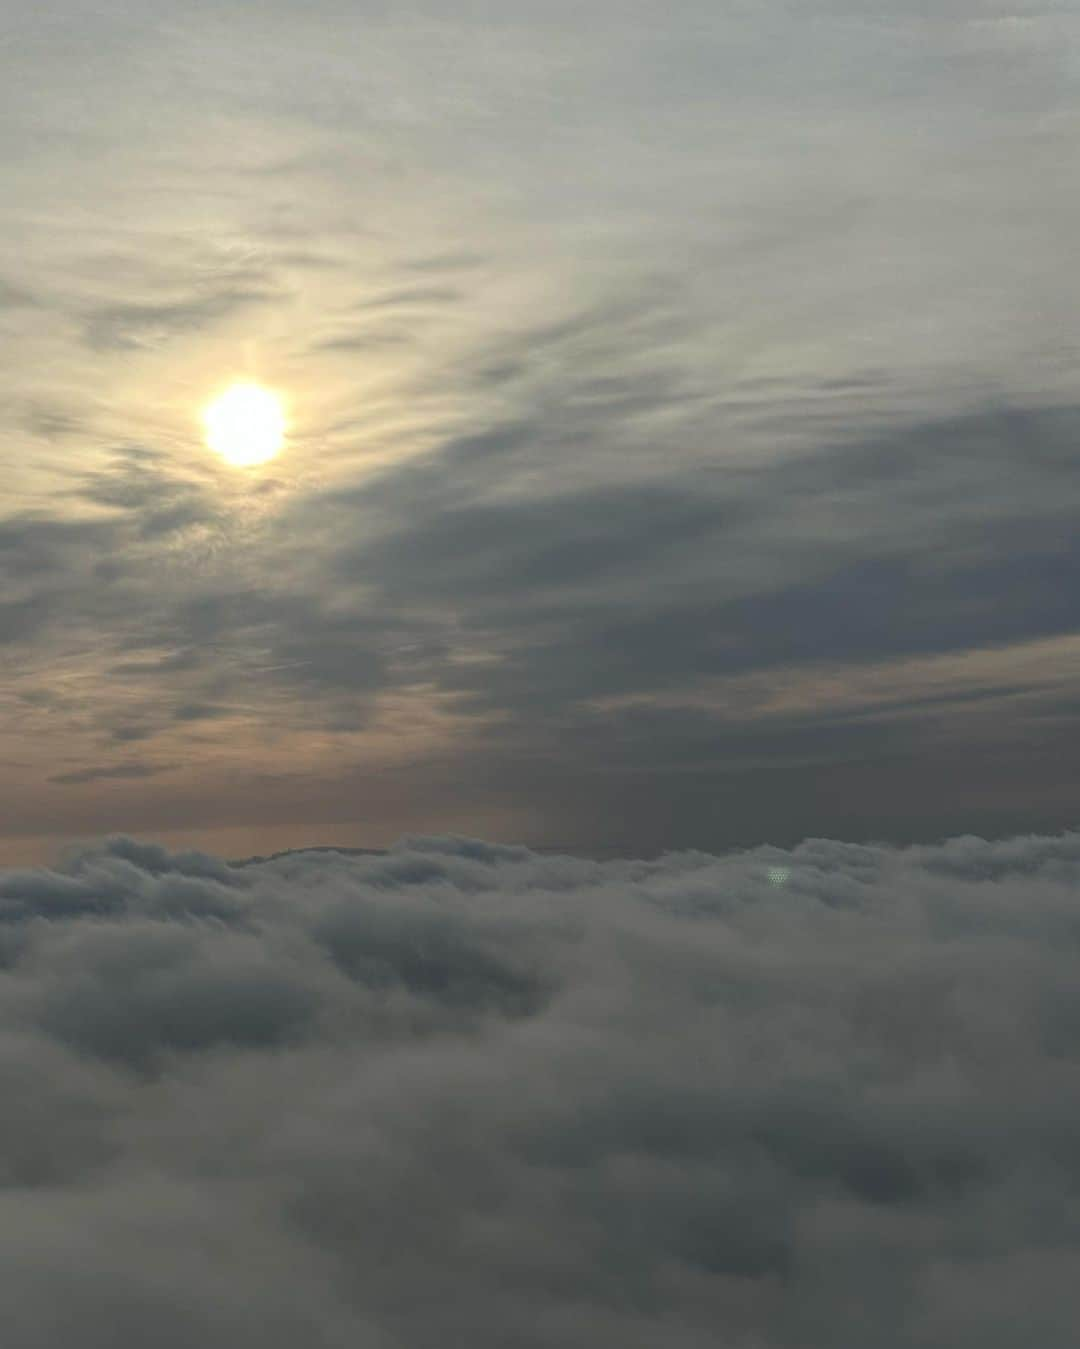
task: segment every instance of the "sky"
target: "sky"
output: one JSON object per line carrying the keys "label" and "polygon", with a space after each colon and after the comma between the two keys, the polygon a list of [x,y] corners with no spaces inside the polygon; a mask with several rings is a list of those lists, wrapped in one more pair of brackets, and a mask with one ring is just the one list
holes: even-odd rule
{"label": "sky", "polygon": [[[1080,286],[1076,265],[1079,8],[1073,3],[624,0],[376,3],[39,3],[4,8],[0,64],[0,311],[4,494],[0,517],[0,692],[5,730],[0,863],[44,862],[75,842],[118,832],[237,859],[316,843],[384,848],[404,834],[461,834],[601,857],[791,845],[809,836],[898,843],[1062,830],[1074,822],[1080,652],[1075,528]],[[284,452],[260,468],[232,468],[203,443],[202,410],[237,379],[277,391],[289,421]]]}

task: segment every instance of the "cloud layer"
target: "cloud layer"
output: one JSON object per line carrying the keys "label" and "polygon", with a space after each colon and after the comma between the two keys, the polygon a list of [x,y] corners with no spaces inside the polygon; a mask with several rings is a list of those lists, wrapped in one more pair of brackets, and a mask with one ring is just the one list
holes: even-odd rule
{"label": "cloud layer", "polygon": [[791,852],[674,853],[654,862],[595,862],[452,837],[407,838],[382,856],[301,852],[240,865],[121,838],[73,854],[53,870],[0,872],[0,1283],[9,1349],[153,1343],[176,1349],[292,1346],[427,1349],[460,1343],[502,1349],[596,1346],[881,1349],[1066,1349],[1079,1314],[1080,1230],[1068,1203],[1080,1170],[1076,1135],[1080,833],[989,843],[973,836],[906,850],[809,840]]}

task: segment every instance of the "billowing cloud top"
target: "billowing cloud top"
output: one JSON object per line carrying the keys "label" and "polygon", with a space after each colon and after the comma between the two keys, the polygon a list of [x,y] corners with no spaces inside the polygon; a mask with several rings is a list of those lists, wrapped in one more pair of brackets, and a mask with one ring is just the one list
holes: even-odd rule
{"label": "billowing cloud top", "polygon": [[767,848],[722,857],[680,852],[654,862],[594,862],[451,837],[407,838],[384,854],[295,853],[241,865],[119,838],[72,855],[57,869],[0,872],[0,1278],[7,1349],[156,1344],[172,1349],[414,1349],[588,1346],[880,1349],[1066,1349],[1080,1314],[1076,1218],[1065,1201],[1078,1182],[1076,952],[1080,833],[988,843],[972,836],[905,850],[810,840],[791,852]]}

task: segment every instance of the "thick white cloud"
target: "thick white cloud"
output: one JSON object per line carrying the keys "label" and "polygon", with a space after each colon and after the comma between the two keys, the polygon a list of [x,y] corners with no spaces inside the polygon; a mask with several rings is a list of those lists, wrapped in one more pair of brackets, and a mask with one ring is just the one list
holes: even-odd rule
{"label": "thick white cloud", "polygon": [[963,1349],[1036,1342],[1044,1349],[1071,1344],[1079,1308],[1080,1230],[1062,1198],[1077,1183],[1079,833],[988,843],[972,837],[906,850],[811,840],[795,849],[601,863],[454,838],[407,838],[384,856],[301,852],[242,866],[120,839],[72,856],[56,870],[0,873],[0,1285],[8,1349],[82,1345],[394,1347],[619,1345]]}

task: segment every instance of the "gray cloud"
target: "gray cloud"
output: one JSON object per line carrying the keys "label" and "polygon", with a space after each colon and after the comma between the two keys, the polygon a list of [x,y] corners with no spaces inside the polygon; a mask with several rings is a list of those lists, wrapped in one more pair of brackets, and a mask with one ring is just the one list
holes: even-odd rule
{"label": "gray cloud", "polygon": [[[973,828],[999,832],[1069,823],[1070,797],[1058,762],[1075,726],[1075,699],[1067,683],[1028,665],[1022,678],[1010,677],[1005,653],[1076,631],[1076,551],[1068,502],[1075,408],[1003,410],[903,428],[754,466],[683,465],[678,473],[564,486],[557,468],[570,473],[571,417],[551,442],[542,422],[524,420],[449,439],[429,455],[336,488],[268,497],[256,529],[246,526],[211,473],[181,472],[150,451],[128,451],[78,484],[79,498],[99,514],[90,521],[11,516],[0,530],[0,562],[11,579],[1,619],[10,651],[45,662],[91,650],[109,676],[82,708],[97,740],[52,780],[74,787],[99,771],[102,741],[150,742],[180,725],[209,730],[238,717],[280,733],[311,727],[362,738],[320,771],[345,793],[386,700],[417,689],[446,700],[458,718],[454,741],[418,749],[404,773],[416,801],[429,801],[432,781],[484,812],[496,801],[520,803],[542,821],[531,837],[592,847],[726,846],[764,840],[793,841],[810,831],[912,839]],[[919,660],[964,660],[998,649],[1002,674],[930,687],[892,685],[866,702],[842,692],[863,670]],[[812,698],[785,710],[771,708],[745,681],[817,681],[824,663],[836,687],[826,707]],[[545,489],[513,490],[541,448],[552,473]],[[185,762],[192,750],[170,743],[146,761]],[[998,799],[986,797],[988,761]]]}
{"label": "gray cloud", "polygon": [[405,308],[415,306],[435,306],[447,304],[456,304],[465,298],[464,293],[456,288],[447,286],[418,286],[394,291],[372,297],[361,306],[361,311]]}
{"label": "gray cloud", "polygon": [[174,712],[175,719],[179,721],[189,721],[212,720],[228,715],[228,708],[202,703],[187,703],[176,708]]}
{"label": "gray cloud", "polygon": [[113,304],[96,308],[86,318],[84,340],[94,349],[124,349],[158,345],[178,335],[201,330],[248,306],[266,302],[273,298],[269,290],[225,288],[203,295],[195,295],[170,302]]}
{"label": "gray cloud", "polygon": [[810,1345],[1010,1349],[1034,1321],[1041,1345],[1065,1348],[1076,1324],[1077,1231],[1062,1197],[1075,1186],[1075,888],[1080,876],[1080,834],[987,841],[970,836],[908,850],[810,839],[796,848],[604,863],[451,837],[405,839],[382,856],[301,851],[241,866],[123,838],[75,852],[53,870],[0,872],[0,1077],[6,1097],[0,1167],[0,1241],[6,1341],[15,1349],[148,1338],[169,1345],[432,1346],[459,1339],[479,1346],[756,1344],[765,1349]]}
{"label": "gray cloud", "polygon": [[[807,677],[824,661],[851,674],[875,662],[961,654],[1071,634],[1077,628],[1076,549],[1067,507],[1075,410],[994,412],[893,431],[874,440],[836,445],[755,468],[685,470],[673,478],[559,491],[497,496],[479,484],[513,479],[519,458],[542,441],[543,427],[516,426],[449,443],[438,456],[298,510],[299,530],[308,509],[338,521],[326,559],[329,593],[359,587],[404,630],[425,634],[412,667],[475,713],[509,715],[513,728],[496,727],[507,751],[502,789],[515,791],[513,752],[521,755],[520,780],[535,786],[535,754],[560,756],[567,773],[627,769],[660,772],[691,750],[700,768],[750,754],[782,775],[809,759],[881,758],[884,790],[889,756],[932,752],[941,714],[994,697],[993,687],[906,694],[908,720],[897,721],[906,695],[846,715],[842,706],[748,719],[746,706],[702,707],[695,712],[595,709],[598,701],[691,691],[705,681],[786,671],[791,678]],[[998,699],[1030,693],[1032,716],[1071,716],[1068,690],[1003,682],[995,686]],[[972,765],[991,749],[1002,727],[969,721]],[[1018,706],[1009,715],[1013,736],[1043,737]],[[306,678],[320,679],[322,643],[313,640]],[[454,652],[481,652],[486,660],[456,660]],[[702,783],[703,809],[715,782]]]}
{"label": "gray cloud", "polygon": [[[167,766],[148,763],[134,763],[132,764],[106,765],[89,767],[53,776],[50,781],[60,784],[76,785],[105,780],[127,780],[153,777],[167,770]],[[121,735],[116,733],[114,739],[129,741],[144,738],[136,734]]]}
{"label": "gray cloud", "polygon": [[0,278],[0,310],[7,309],[18,309],[36,304],[35,298],[21,287],[11,283],[4,278]]}

